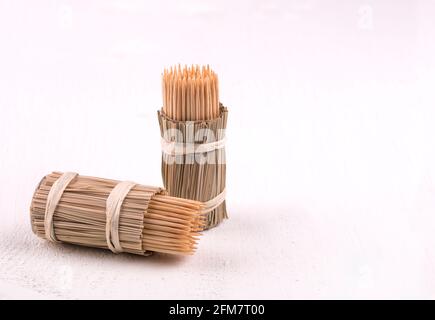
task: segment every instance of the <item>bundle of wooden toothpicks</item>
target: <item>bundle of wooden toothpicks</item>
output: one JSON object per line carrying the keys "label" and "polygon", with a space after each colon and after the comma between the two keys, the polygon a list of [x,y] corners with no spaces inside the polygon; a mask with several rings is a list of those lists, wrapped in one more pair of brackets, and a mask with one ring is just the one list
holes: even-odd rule
{"label": "bundle of wooden toothpicks", "polygon": [[163,106],[158,115],[161,133],[162,155],[162,175],[165,188],[171,196],[201,201],[205,207],[204,212],[206,220],[205,229],[214,227],[227,217],[225,198],[226,179],[225,134],[228,110],[219,101],[219,88],[217,74],[207,66],[186,66],[182,67],[179,65],[163,72],[162,78]]}
{"label": "bundle of wooden toothpicks", "polygon": [[178,66],[164,71],[162,79],[163,89],[163,107],[158,112],[161,135],[163,188],[147,186],[128,181],[120,181],[80,175],[73,172],[54,172],[43,177],[33,195],[30,211],[32,231],[38,236],[53,242],[62,242],[86,246],[108,249],[115,253],[127,252],[142,255],[147,255],[153,252],[176,254],[193,254],[201,231],[215,226],[227,217],[225,198],[226,185],[225,133],[228,111],[219,101],[218,77],[208,66],[204,67],[195,66],[185,67]]}
{"label": "bundle of wooden toothpicks", "polygon": [[153,252],[159,252],[173,254],[193,254],[200,232],[204,227],[205,222],[201,213],[204,208],[201,202],[168,196],[165,190],[161,188],[146,186],[127,181],[119,181],[79,175],[71,172],[62,173],[58,172],[53,172],[42,179],[33,196],[30,210],[32,230],[39,236],[53,242],[63,242],[86,246],[109,249],[115,253],[126,252],[142,255],[147,255]]}

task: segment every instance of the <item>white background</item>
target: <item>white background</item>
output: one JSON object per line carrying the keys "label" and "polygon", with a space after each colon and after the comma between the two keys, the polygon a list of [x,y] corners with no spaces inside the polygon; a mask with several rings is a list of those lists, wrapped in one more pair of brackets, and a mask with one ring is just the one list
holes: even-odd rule
{"label": "white background", "polygon": [[[117,1],[1,1],[0,11],[0,298],[317,298],[435,298],[435,145],[434,141],[435,65],[435,5],[433,1],[232,1]],[[161,105],[161,71],[174,63],[208,63],[220,76],[222,102],[229,108],[227,197],[230,219],[217,228],[205,233],[194,257],[116,255],[102,250],[47,243],[31,233],[28,210],[34,189],[43,175],[55,170],[161,185],[159,133],[156,111]]]}

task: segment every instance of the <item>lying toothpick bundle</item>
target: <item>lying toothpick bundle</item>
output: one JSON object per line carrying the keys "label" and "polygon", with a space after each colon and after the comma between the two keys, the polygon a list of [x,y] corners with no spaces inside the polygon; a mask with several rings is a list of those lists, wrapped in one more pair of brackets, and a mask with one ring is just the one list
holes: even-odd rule
{"label": "lying toothpick bundle", "polygon": [[182,68],[178,66],[164,71],[162,77],[163,105],[162,110],[158,111],[158,115],[162,140],[162,173],[164,185],[168,192],[172,196],[205,202],[209,209],[206,215],[206,224],[205,229],[215,226],[227,217],[225,198],[226,170],[225,153],[225,133],[228,111],[219,101],[218,76],[208,67],[195,66]]}
{"label": "lying toothpick bundle", "polygon": [[122,182],[94,177],[80,176],[75,173],[59,173],[55,172],[44,177],[38,186],[33,196],[31,207],[31,222],[33,232],[39,236],[55,242],[63,242],[112,250],[114,253],[125,252],[142,255],[146,255],[152,252],[159,252],[173,254],[193,254],[199,234],[204,225],[204,220],[200,214],[203,206],[200,202],[172,197],[167,195],[163,189],[141,185],[130,182]]}

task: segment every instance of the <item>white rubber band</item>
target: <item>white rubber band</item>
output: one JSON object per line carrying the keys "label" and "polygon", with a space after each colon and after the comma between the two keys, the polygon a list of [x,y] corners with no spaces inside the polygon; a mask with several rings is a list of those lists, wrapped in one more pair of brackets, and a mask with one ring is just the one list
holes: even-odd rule
{"label": "white rubber band", "polygon": [[166,154],[174,156],[177,155],[182,155],[200,153],[210,152],[215,150],[225,148],[225,138],[212,142],[204,143],[200,144],[196,143],[180,143],[172,141],[168,141],[161,137],[161,144],[162,152]]}
{"label": "white rubber band", "polygon": [[54,182],[48,194],[47,199],[44,218],[44,222],[45,236],[47,240],[54,242],[60,242],[56,237],[54,230],[53,218],[55,210],[65,190],[69,184],[78,174],[73,172],[65,172]]}
{"label": "white rubber band", "polygon": [[226,191],[226,189],[225,188],[222,192],[212,199],[208,201],[203,203],[203,208],[201,211],[202,214],[208,213],[212,211],[221,205],[225,199]]}
{"label": "white rubber band", "polygon": [[106,201],[106,240],[108,248],[114,253],[119,253],[123,251],[123,249],[120,243],[119,230],[119,221],[121,209],[122,204],[125,198],[130,191],[136,184],[136,183],[128,181],[124,181],[119,183],[113,188]]}

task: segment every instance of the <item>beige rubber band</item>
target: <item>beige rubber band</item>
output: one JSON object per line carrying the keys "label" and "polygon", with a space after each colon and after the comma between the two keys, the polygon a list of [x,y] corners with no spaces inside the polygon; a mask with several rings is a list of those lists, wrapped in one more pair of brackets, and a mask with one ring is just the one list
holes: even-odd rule
{"label": "beige rubber band", "polygon": [[123,249],[120,243],[119,230],[119,222],[121,207],[124,200],[127,195],[130,191],[136,184],[136,183],[128,181],[124,181],[119,183],[113,188],[108,197],[106,201],[106,240],[108,248],[114,253],[119,253],[123,251]]}
{"label": "beige rubber band", "polygon": [[179,143],[172,141],[168,141],[161,137],[161,144],[162,152],[166,154],[174,156],[177,155],[182,155],[200,153],[210,152],[215,150],[225,148],[225,138],[212,142],[200,144],[194,143]]}
{"label": "beige rubber band", "polygon": [[44,222],[45,236],[47,240],[54,242],[60,242],[56,237],[54,229],[53,219],[55,210],[65,190],[69,184],[78,174],[73,172],[64,172],[53,184],[48,194],[47,199],[44,218]]}
{"label": "beige rubber band", "polygon": [[212,199],[208,201],[203,203],[203,209],[201,210],[201,214],[205,214],[210,212],[212,211],[221,205],[225,199],[226,191],[226,189],[225,188],[222,192]]}

